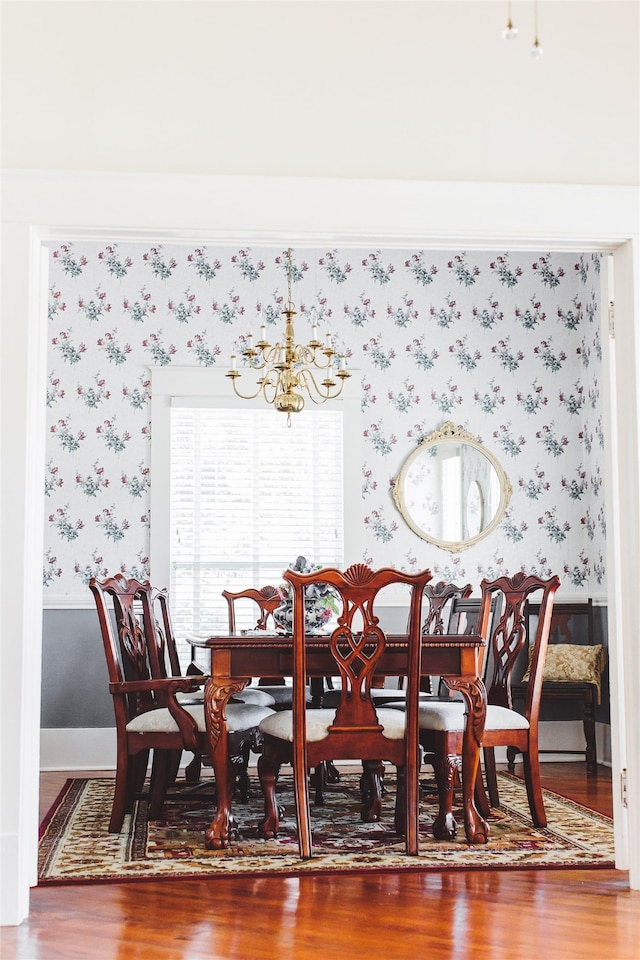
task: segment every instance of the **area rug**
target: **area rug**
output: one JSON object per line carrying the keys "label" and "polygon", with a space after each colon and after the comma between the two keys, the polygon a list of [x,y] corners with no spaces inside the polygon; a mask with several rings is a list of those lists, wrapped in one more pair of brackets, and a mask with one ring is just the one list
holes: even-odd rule
{"label": "area rug", "polygon": [[488,845],[469,846],[466,842],[460,809],[455,811],[460,827],[455,841],[435,841],[429,830],[438,805],[434,789],[426,786],[421,804],[421,837],[419,858],[405,856],[403,839],[393,831],[394,777],[389,773],[381,822],[373,824],[360,822],[360,797],[357,774],[343,775],[340,783],[328,785],[325,806],[312,806],[313,858],[304,862],[299,859],[291,777],[282,775],[277,796],[286,808],[278,838],[269,842],[257,838],[256,828],[261,816],[262,797],[254,781],[248,805],[236,804],[235,811],[242,833],[227,851],[206,850],[202,836],[214,813],[212,802],[192,798],[167,801],[162,821],[149,822],[147,801],[139,799],[119,835],[107,833],[113,790],[113,779],[70,779],[42,825],[39,849],[39,884],[172,878],[206,878],[249,875],[291,875],[375,871],[426,871],[460,869],[493,869],[613,867],[614,861],[612,820],[547,790],[544,794],[548,825],[545,829],[532,828],[524,784],[509,774],[499,774],[500,807],[490,817],[491,836]]}

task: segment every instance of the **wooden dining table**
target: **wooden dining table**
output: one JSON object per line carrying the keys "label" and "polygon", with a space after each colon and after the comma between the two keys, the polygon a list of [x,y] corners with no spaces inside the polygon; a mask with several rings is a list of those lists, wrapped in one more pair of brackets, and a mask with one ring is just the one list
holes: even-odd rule
{"label": "wooden dining table", "polygon": [[[203,655],[196,657],[197,665],[210,675],[204,691],[205,717],[210,755],[216,781],[217,809],[213,820],[206,832],[205,845],[211,849],[225,849],[238,834],[238,825],[232,809],[232,792],[233,780],[230,767],[225,710],[228,701],[243,690],[253,676],[293,676],[293,640],[291,636],[256,630],[235,634],[223,633],[206,636],[189,637],[188,642]],[[464,823],[467,842],[471,844],[487,843],[490,828],[475,807],[474,789],[480,761],[480,752],[486,713],[486,691],[480,675],[484,642],[479,635],[455,635],[423,636],[421,670],[423,676],[441,676],[449,688],[462,694],[467,708],[467,717],[461,761]],[[378,666],[381,675],[401,677],[406,675],[407,651],[407,636],[387,635],[386,648]],[[325,677],[336,667],[328,648],[329,636],[307,636],[307,670],[309,677]],[[450,839],[455,836],[456,824],[451,818],[445,819],[441,810],[433,825],[435,839]]]}

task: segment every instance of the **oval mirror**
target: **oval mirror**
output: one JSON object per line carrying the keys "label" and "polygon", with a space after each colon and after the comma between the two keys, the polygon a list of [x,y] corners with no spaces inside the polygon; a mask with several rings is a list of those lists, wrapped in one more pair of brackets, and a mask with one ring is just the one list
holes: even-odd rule
{"label": "oval mirror", "polygon": [[413,531],[426,541],[453,552],[467,548],[485,537],[497,527],[510,500],[512,489],[506,474],[495,457],[476,437],[447,420],[439,430],[425,437],[404,461],[393,489],[394,501],[404,519]]}

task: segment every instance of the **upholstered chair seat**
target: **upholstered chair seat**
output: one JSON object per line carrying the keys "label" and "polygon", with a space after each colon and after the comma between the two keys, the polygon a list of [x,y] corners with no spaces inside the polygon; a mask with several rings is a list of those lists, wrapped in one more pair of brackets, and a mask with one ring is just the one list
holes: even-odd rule
{"label": "upholstered chair seat", "polygon": [[[254,704],[237,704],[229,703],[225,711],[228,732],[232,734],[246,731],[258,726],[266,717],[274,712],[272,708]],[[179,733],[179,727],[168,708],[158,708],[139,714],[127,723],[126,728],[129,733]],[[186,711],[195,719],[199,732],[204,733],[206,729],[204,711],[204,704],[185,707]]]}
{"label": "upholstered chair seat", "polygon": [[[335,722],[335,709],[322,708],[307,711],[306,724],[306,738],[308,742],[318,742],[327,738],[329,734],[329,727]],[[293,711],[278,711],[268,716],[260,722],[260,730],[262,734],[293,743]],[[378,720],[383,728],[382,735],[390,739],[400,739],[404,737],[405,731],[405,715],[396,710],[382,708],[376,710]]]}
{"label": "upholstered chair seat", "polygon": [[[463,732],[465,728],[465,703],[451,700],[447,702],[437,701],[426,703],[421,703],[419,707],[419,728],[442,731]],[[496,730],[525,730],[529,728],[529,722],[527,718],[510,709],[501,706],[489,704],[486,711],[485,732]]]}

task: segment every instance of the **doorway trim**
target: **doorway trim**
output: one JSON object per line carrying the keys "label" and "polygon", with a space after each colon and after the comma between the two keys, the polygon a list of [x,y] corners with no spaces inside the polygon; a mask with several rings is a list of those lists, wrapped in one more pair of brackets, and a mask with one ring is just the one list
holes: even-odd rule
{"label": "doorway trim", "polygon": [[640,890],[640,734],[631,715],[636,678],[640,676],[640,648],[635,644],[634,608],[622,598],[636,596],[640,561],[640,500],[638,380],[638,269],[640,191],[634,187],[614,187],[271,178],[15,171],[4,174],[2,361],[2,589],[7,598],[0,606],[0,623],[5,640],[2,646],[2,838],[0,882],[3,890],[1,923],[19,923],[28,913],[29,886],[35,884],[39,769],[40,670],[42,624],[35,586],[41,580],[46,361],[46,241],[60,238],[213,243],[218,242],[398,246],[412,245],[426,249],[599,250],[612,253],[615,277],[615,339],[609,341],[616,368],[608,393],[611,475],[607,479],[621,516],[613,515],[616,543],[610,536],[609,583],[617,585],[610,615],[612,671],[612,753],[615,778],[626,768],[628,808],[614,789],[617,866],[630,869],[630,886]]}

